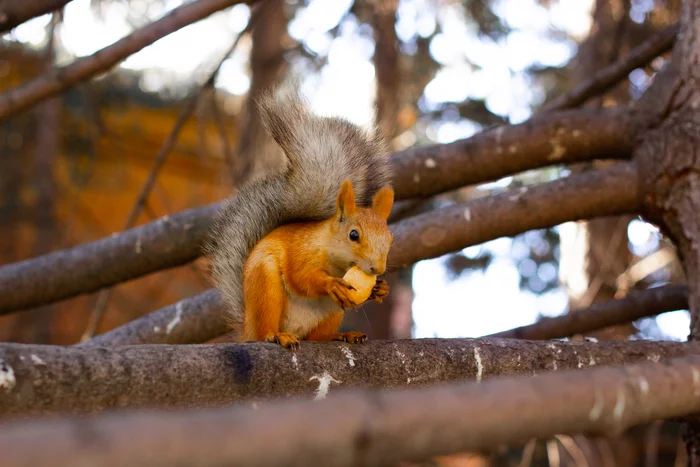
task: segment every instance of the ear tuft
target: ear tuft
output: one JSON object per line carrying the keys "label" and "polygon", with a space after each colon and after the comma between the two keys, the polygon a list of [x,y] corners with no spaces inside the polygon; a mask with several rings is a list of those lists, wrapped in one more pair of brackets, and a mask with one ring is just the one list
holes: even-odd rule
{"label": "ear tuft", "polygon": [[347,217],[354,215],[356,211],[356,207],[354,190],[350,181],[351,180],[345,180],[339,191],[336,204],[337,210],[336,214],[339,220],[342,220]]}
{"label": "ear tuft", "polygon": [[393,206],[394,198],[394,190],[389,186],[384,186],[375,194],[372,200],[372,210],[385,220],[387,220],[390,214],[391,210]]}

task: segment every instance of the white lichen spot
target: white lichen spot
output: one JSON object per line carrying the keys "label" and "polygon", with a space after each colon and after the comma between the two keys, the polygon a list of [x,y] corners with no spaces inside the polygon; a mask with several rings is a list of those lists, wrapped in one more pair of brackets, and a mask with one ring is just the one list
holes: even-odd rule
{"label": "white lichen spot", "polygon": [[405,354],[404,354],[397,349],[395,351],[397,355],[400,359],[403,365],[405,366],[406,364],[406,358]]}
{"label": "white lichen spot", "polygon": [[427,158],[425,162],[425,166],[428,168],[435,168],[437,165],[434,159],[430,158]]}
{"label": "white lichen spot", "polygon": [[321,376],[315,375],[310,378],[309,381],[318,380],[319,382],[319,386],[315,392],[314,400],[320,400],[325,399],[329,391],[330,386],[331,382],[340,383],[342,382],[335,379],[328,373],[324,372]]}
{"label": "white lichen spot", "polygon": [[420,357],[423,357],[424,356],[424,352],[422,351],[420,351],[419,354]]}
{"label": "white lichen spot", "polygon": [[495,129],[496,143],[499,144],[500,144],[505,127],[503,124],[502,126],[500,126]]}
{"label": "white lichen spot", "polygon": [[618,388],[617,395],[616,404],[613,410],[613,416],[616,421],[620,421],[624,413],[625,405],[625,396],[623,388]]}
{"label": "white lichen spot", "polygon": [[647,360],[651,361],[656,363],[660,361],[660,355],[656,354],[651,355],[647,356]]}
{"label": "white lichen spot", "polygon": [[258,409],[258,405],[257,402],[252,402],[251,405],[253,409],[253,410],[257,410]]}
{"label": "white lichen spot", "polygon": [[16,383],[16,381],[13,368],[3,361],[0,361],[0,387],[8,391],[12,390]]}
{"label": "white lichen spot", "polygon": [[407,384],[410,384],[411,382],[411,378],[409,378],[411,377],[407,378]]}
{"label": "white lichen spot", "polygon": [[135,252],[136,254],[140,254],[142,250],[142,243],[140,233],[137,237],[135,244]]}
{"label": "white lichen spot", "polygon": [[296,370],[298,371],[299,367],[297,356],[295,354],[293,355],[292,356],[292,362]]}
{"label": "white lichen spot", "polygon": [[547,159],[550,161],[557,161],[563,158],[567,151],[566,147],[558,143],[554,143],[552,144],[553,148],[552,152],[548,155]]}
{"label": "white lichen spot", "polygon": [[694,393],[695,397],[700,395],[700,371],[694,367],[692,367],[693,379]]}
{"label": "white lichen spot", "polygon": [[173,329],[180,323],[183,309],[182,308],[182,302],[178,302],[176,305],[176,312],[174,318],[167,324],[166,331],[167,334],[170,334]]}
{"label": "white lichen spot", "polygon": [[598,341],[598,339],[594,337],[584,337],[584,341],[595,343],[599,342]]}
{"label": "white lichen spot", "polygon": [[592,421],[597,421],[602,414],[604,406],[604,401],[598,389],[594,390],[594,405],[589,413],[589,419]]}
{"label": "white lichen spot", "polygon": [[35,364],[40,365],[45,365],[45,363],[40,357],[35,354],[31,354],[31,359]]}
{"label": "white lichen spot", "polygon": [[479,348],[478,347],[474,347],[473,353],[477,368],[476,380],[479,382],[482,380],[483,372],[483,365],[481,357],[479,352]]}
{"label": "white lichen spot", "polygon": [[464,211],[464,217],[467,222],[470,222],[472,217],[471,216],[471,212],[470,208],[466,208]]}
{"label": "white lichen spot", "polygon": [[555,360],[552,361],[553,366],[553,370],[555,371],[559,370],[558,369],[557,361]]}
{"label": "white lichen spot", "polygon": [[643,395],[647,395],[649,391],[649,385],[648,381],[644,376],[640,376],[638,381],[639,383],[640,390]]}
{"label": "white lichen spot", "polygon": [[596,362],[593,356],[591,354],[589,361],[589,366],[595,366],[596,364]]}
{"label": "white lichen spot", "polygon": [[154,326],[153,329],[153,331],[157,333],[161,331],[161,328],[158,326]]}
{"label": "white lichen spot", "polygon": [[553,350],[555,350],[557,348],[555,344],[551,343],[547,345],[547,347]]}
{"label": "white lichen spot", "polygon": [[413,177],[414,184],[415,183],[419,183],[420,181],[420,177],[419,173],[415,173]]}
{"label": "white lichen spot", "polygon": [[514,154],[517,152],[517,147],[514,145],[510,145],[508,149],[509,153]]}
{"label": "white lichen spot", "polygon": [[345,347],[341,347],[341,350],[348,360],[349,366],[354,367],[355,365],[355,361],[354,356],[349,348]]}

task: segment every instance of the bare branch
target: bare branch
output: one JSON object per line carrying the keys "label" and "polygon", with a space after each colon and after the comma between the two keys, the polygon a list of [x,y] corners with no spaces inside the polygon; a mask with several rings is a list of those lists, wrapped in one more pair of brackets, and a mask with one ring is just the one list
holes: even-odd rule
{"label": "bare branch", "polygon": [[461,203],[406,219],[394,225],[392,229],[395,240],[389,255],[389,262],[393,270],[404,267],[423,259],[434,258],[473,245],[505,236],[512,236],[530,230],[551,227],[569,221],[636,212],[639,208],[636,169],[632,163],[621,163],[609,169],[593,170],[529,188],[522,188]]}
{"label": "bare branch", "polygon": [[0,34],[8,32],[15,27],[31,19],[60,9],[71,0],[3,0],[0,4]]}
{"label": "bare branch", "polygon": [[[546,438],[565,433],[586,433],[615,434],[637,424],[700,411],[697,378],[700,356],[688,356],[661,363],[644,362],[633,366],[620,366],[547,374],[534,378],[527,376],[494,379],[480,383],[455,383],[436,387],[382,392],[355,390],[333,396],[324,401],[300,400],[271,402],[268,406],[185,410],[165,413],[152,411],[104,414],[94,417],[67,417],[15,423],[2,427],[0,442],[4,465],[11,467],[22,465],[172,465],[202,465],[308,466],[325,460],[335,466],[368,466],[395,465],[400,461],[419,461],[433,456],[496,448],[500,445],[520,443],[533,438]],[[315,384],[333,385],[330,375],[320,381],[312,380]]]}
{"label": "bare branch", "polygon": [[470,379],[482,380],[494,376],[517,374],[531,375],[549,371],[601,365],[628,363],[698,353],[698,346],[671,342],[623,342],[583,343],[526,341],[501,339],[413,339],[394,341],[372,341],[363,345],[304,342],[298,351],[291,352],[276,345],[264,343],[173,346],[167,345],[147,345],[93,348],[10,344],[0,344],[0,361],[5,383],[0,388],[0,415],[5,416],[66,411],[97,411],[115,407],[158,407],[211,406],[243,401],[259,401],[299,394],[312,396],[322,387],[332,393],[339,388],[391,388]]}
{"label": "bare branch", "polygon": [[392,159],[395,172],[394,183],[398,199],[425,197],[469,185],[492,181],[528,170],[561,164],[597,159],[626,159],[632,147],[633,140],[627,130],[627,110],[613,109],[581,109],[537,116],[519,125],[501,126],[449,144],[411,149],[396,154]]}
{"label": "bare branch", "polygon": [[683,285],[674,285],[638,291],[633,291],[627,296],[623,298],[595,304],[585,309],[572,311],[565,315],[552,318],[545,318],[533,324],[486,336],[491,337],[512,338],[534,340],[544,340],[568,337],[595,331],[611,326],[625,324],[644,317],[652,316],[666,312],[684,309],[688,308],[688,287]]}
{"label": "bare branch", "polygon": [[[523,232],[531,229],[551,227],[564,222],[601,215],[610,215],[633,211],[637,208],[636,185],[636,171],[631,163],[622,163],[617,167],[584,173],[534,187],[527,190],[510,190],[504,193],[473,200],[412,217],[392,225],[395,241],[389,256],[389,271],[395,270],[423,259],[432,258],[490,240]],[[174,317],[175,308],[170,306],[133,321],[126,325],[94,338],[97,345],[149,343],[195,343],[210,340],[228,331],[220,316],[224,306],[209,292],[181,301],[178,306],[199,323],[197,329],[202,331],[185,334],[184,341],[177,340],[181,336],[166,336],[153,328],[161,328]],[[196,313],[190,307],[198,308]]]}
{"label": "bare branch", "polygon": [[611,88],[627,76],[634,69],[644,66],[658,56],[670,50],[674,45],[679,29],[679,25],[673,25],[655,35],[632,50],[627,56],[594,74],[589,80],[582,83],[572,90],[543,106],[540,112],[546,112],[576,107],[582,104],[591,97],[601,94]]}
{"label": "bare branch", "polygon": [[[57,68],[0,95],[0,121],[29,107],[44,99],[55,95],[81,82],[108,71],[123,60],[147,46],[183,27],[205,18],[218,11],[242,2],[242,0],[196,0],[176,8],[163,17],[89,56],[77,60],[71,64],[64,67]],[[247,0],[251,3],[257,0]]]}
{"label": "bare branch", "polygon": [[[398,199],[421,195],[429,196],[465,185],[490,181],[522,171],[559,163],[624,156],[629,149],[624,115],[618,111],[606,109],[601,111],[576,111],[550,115],[546,118],[494,130],[448,145],[440,145],[395,153],[392,157],[395,173],[394,181]],[[181,265],[195,259],[201,254],[200,244],[206,234],[207,224],[218,208],[218,203],[206,207],[185,211],[107,238],[0,268],[0,314],[34,307],[90,292],[157,271]],[[602,205],[588,206],[592,209],[580,211],[588,216],[604,215],[595,211]],[[623,187],[603,188],[607,194],[612,189],[617,200]],[[603,203],[604,212],[612,210]]]}

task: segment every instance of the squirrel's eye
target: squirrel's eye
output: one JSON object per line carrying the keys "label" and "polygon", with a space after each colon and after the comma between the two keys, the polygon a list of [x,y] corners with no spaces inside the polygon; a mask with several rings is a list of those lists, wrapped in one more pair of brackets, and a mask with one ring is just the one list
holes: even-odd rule
{"label": "squirrel's eye", "polygon": [[359,241],[359,233],[355,230],[351,230],[349,234],[349,239],[356,242]]}

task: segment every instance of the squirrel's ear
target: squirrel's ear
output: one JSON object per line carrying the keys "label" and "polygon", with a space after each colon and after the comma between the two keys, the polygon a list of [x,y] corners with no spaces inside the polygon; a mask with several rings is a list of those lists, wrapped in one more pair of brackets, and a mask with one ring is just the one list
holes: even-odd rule
{"label": "squirrel's ear", "polygon": [[376,212],[379,216],[386,220],[387,220],[390,214],[393,205],[394,199],[394,193],[393,189],[389,186],[385,186],[378,191],[374,196],[372,200],[372,210]]}
{"label": "squirrel's ear", "polygon": [[338,194],[336,206],[337,206],[337,215],[340,221],[345,217],[351,216],[355,213],[356,209],[354,190],[350,181],[351,180],[345,180]]}

